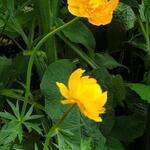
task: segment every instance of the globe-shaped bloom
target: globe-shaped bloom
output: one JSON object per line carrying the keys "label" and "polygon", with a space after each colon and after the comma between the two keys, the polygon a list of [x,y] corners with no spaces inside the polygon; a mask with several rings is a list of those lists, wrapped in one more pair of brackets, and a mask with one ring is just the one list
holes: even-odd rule
{"label": "globe-shaped bloom", "polygon": [[99,26],[100,25],[105,25],[110,23],[112,19],[113,12],[117,6],[119,1],[120,0],[68,0],[68,8],[70,13],[74,15],[79,17],[83,17],[88,18],[88,20],[91,24]]}
{"label": "globe-shaped bloom", "polygon": [[76,70],[70,75],[68,82],[68,86],[67,86],[62,83],[56,82],[57,85],[60,91],[60,92],[65,99],[60,102],[63,104],[76,104],[79,106],[81,113],[82,113],[90,119],[91,119],[97,122],[101,122],[102,120],[102,119],[99,115],[105,112],[105,108],[103,107],[105,104],[107,100],[107,91],[103,92],[100,86],[97,82],[97,80],[88,76],[82,76],[82,75],[85,71],[80,68]]}

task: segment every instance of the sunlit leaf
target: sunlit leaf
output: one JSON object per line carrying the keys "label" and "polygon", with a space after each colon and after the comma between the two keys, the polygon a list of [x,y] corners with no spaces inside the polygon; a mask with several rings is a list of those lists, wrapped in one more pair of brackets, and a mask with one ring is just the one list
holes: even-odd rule
{"label": "sunlit leaf", "polygon": [[144,84],[136,83],[129,83],[131,84],[127,84],[129,88],[130,88],[138,94],[141,98],[141,99],[145,100],[150,103],[150,86]]}

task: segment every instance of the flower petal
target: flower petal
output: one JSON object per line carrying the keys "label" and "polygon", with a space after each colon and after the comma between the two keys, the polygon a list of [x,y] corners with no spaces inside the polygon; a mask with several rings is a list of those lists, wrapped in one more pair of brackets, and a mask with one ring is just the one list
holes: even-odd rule
{"label": "flower petal", "polygon": [[81,86],[81,78],[82,74],[86,71],[84,69],[83,71],[80,67],[79,69],[75,70],[71,75],[68,81],[68,85],[70,94],[73,98],[77,99],[78,96],[80,92]]}
{"label": "flower petal", "polygon": [[92,24],[99,26],[100,25],[105,25],[111,22],[112,18],[113,12],[117,6],[119,2],[119,0],[68,0],[68,8],[71,14],[76,15],[74,16],[84,17],[88,18],[88,21]]}
{"label": "flower petal", "polygon": [[106,10],[107,11],[111,11],[115,10],[119,2],[119,0],[109,0]]}
{"label": "flower petal", "polygon": [[[106,2],[104,2],[106,3],[101,6],[101,5],[94,10],[88,18],[88,21],[93,24],[98,26],[101,25],[105,25],[110,23],[112,19],[113,15],[113,11],[114,11],[118,4],[119,0],[111,0]],[[106,7],[103,7],[104,6]]]}
{"label": "flower petal", "polygon": [[80,67],[79,69],[75,70],[71,75],[68,81],[69,90],[70,89],[72,89],[72,86],[73,88],[75,84],[74,83],[81,78],[82,74],[86,71],[84,69],[83,71]]}
{"label": "flower petal", "polygon": [[82,84],[93,84],[97,83],[97,80],[93,78],[91,78],[88,76],[85,76],[81,77],[81,80]]}
{"label": "flower petal", "polygon": [[87,11],[88,9],[88,4],[87,0],[68,0],[68,9],[71,14],[79,17],[88,17],[89,16],[89,12]]}
{"label": "flower petal", "polygon": [[100,107],[99,113],[101,114],[105,113],[105,108],[103,106],[101,109]]}
{"label": "flower petal", "polygon": [[79,102],[81,101],[76,101],[77,104],[82,114],[83,112],[84,114],[85,109],[84,105],[81,103]]}
{"label": "flower petal", "polygon": [[106,103],[107,99],[107,92],[103,92],[105,93],[102,93],[100,97],[97,99],[89,99],[90,95],[89,97],[86,98],[88,99],[81,100],[79,99],[80,102],[83,106],[84,110],[81,111],[84,115],[93,120],[97,122],[98,122],[102,121],[101,117],[98,115],[105,113],[105,108],[103,107],[102,106]]}
{"label": "flower petal", "polygon": [[67,99],[71,99],[70,98],[69,92],[66,86],[62,83],[56,82],[56,84],[58,87],[60,91],[60,92],[62,95],[63,96]]}
{"label": "flower petal", "polygon": [[91,101],[95,102],[97,99],[101,97],[102,91],[101,86],[100,88],[99,84],[95,83],[91,84],[82,84],[81,87],[82,87],[79,92],[80,92],[78,99],[81,99],[79,100],[83,102],[82,103],[86,105],[88,103]]}
{"label": "flower petal", "polygon": [[79,68],[72,73],[69,78],[68,83],[69,88],[68,88],[62,83],[56,82],[57,85],[60,91],[60,92],[66,99],[61,101],[62,104],[77,104],[82,114],[83,114],[89,118],[97,122],[101,122],[102,120],[102,119],[99,115],[105,112],[105,108],[103,107],[105,104],[107,100],[107,91],[102,93],[102,91],[101,87],[97,82],[97,80],[88,76],[82,76],[85,70],[83,70],[80,68]]}
{"label": "flower petal", "polygon": [[99,113],[93,114],[85,110],[85,111],[82,113],[90,119],[95,121],[96,122],[102,122],[102,119],[99,115]]}
{"label": "flower petal", "polygon": [[100,107],[104,106],[107,101],[107,91],[106,91],[104,92],[103,92],[99,100],[97,100],[97,102]]}
{"label": "flower petal", "polygon": [[88,21],[92,24],[97,26],[109,24],[111,22],[112,18],[112,13],[108,12],[110,13],[107,12],[107,13],[100,12],[102,13],[98,12],[95,14],[91,15],[88,19]]}

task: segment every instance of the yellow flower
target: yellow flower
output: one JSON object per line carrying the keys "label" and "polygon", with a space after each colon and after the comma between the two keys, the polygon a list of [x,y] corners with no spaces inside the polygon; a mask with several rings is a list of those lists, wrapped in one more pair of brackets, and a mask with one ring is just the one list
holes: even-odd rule
{"label": "yellow flower", "polygon": [[110,23],[112,19],[113,12],[117,6],[119,1],[120,0],[68,0],[68,8],[71,14],[72,14],[79,17],[84,17],[88,18],[88,20],[91,24],[99,26],[100,25],[105,25]]}
{"label": "yellow flower", "polygon": [[102,92],[102,90],[100,86],[97,82],[97,80],[93,78],[89,78],[89,76],[82,76],[82,74],[86,71],[79,68],[73,72],[69,78],[68,83],[68,87],[67,87],[62,83],[56,82],[61,94],[66,98],[60,102],[63,104],[75,104],[75,103],[79,106],[80,110],[84,115],[93,120],[97,122],[101,122],[102,120],[102,118],[98,115],[105,112],[105,108],[103,107],[107,100],[107,90],[106,92]]}

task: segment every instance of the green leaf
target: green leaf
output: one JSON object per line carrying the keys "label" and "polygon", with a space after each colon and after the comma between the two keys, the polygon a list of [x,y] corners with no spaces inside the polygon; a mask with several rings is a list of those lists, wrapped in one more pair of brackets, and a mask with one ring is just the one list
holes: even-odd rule
{"label": "green leaf", "polygon": [[28,111],[23,118],[23,121],[34,120],[38,119],[44,116],[42,115],[32,115],[33,111],[34,103],[29,109]]}
{"label": "green leaf", "polygon": [[[62,31],[67,38],[70,39],[71,42],[77,43],[81,44],[86,47],[90,55],[91,54],[93,57],[94,53],[95,45],[95,41],[94,37],[92,33],[88,27],[86,27],[86,25],[80,21],[78,21],[76,22],[70,26],[62,30]],[[59,24],[64,24],[62,20],[61,22],[59,19]]]}
{"label": "green leaf", "polygon": [[43,115],[32,115],[26,120],[35,120],[43,117]]}
{"label": "green leaf", "polygon": [[43,144],[40,140],[36,140],[41,136],[36,135],[38,134],[33,135],[35,134],[31,134],[31,135],[27,137],[29,138],[24,138],[26,139],[22,142],[23,148],[23,150],[35,150],[35,142],[38,148],[38,150],[43,150],[42,146],[43,148],[42,144]]}
{"label": "green leaf", "polygon": [[134,114],[136,115],[128,116],[122,116],[116,117],[115,123],[111,133],[112,136],[122,141],[129,142],[133,141],[134,139],[139,137],[143,135],[145,128],[145,117],[143,116],[138,115],[140,114]]}
{"label": "green leaf", "polygon": [[[67,109],[66,108],[71,106],[66,106],[61,104],[60,102],[63,98],[61,95],[59,90],[56,85],[56,82],[61,82],[65,84],[67,84],[67,81],[73,70],[74,66],[69,60],[59,60],[49,65],[43,77],[41,84],[41,90],[45,97],[45,105],[47,114],[50,116],[53,122],[53,123],[57,123],[57,122],[62,116]],[[73,133],[73,135],[68,137],[64,134],[63,133],[63,138],[67,139],[68,142],[70,147],[74,150],[77,150],[80,144],[80,114],[78,108],[74,107],[71,111],[67,117],[64,121],[60,128],[61,129],[66,130],[66,129]]]}
{"label": "green leaf", "polygon": [[87,139],[81,139],[81,141],[80,150],[92,150],[91,143],[91,138]]}
{"label": "green leaf", "polygon": [[24,101],[24,97],[20,95],[21,91],[20,93],[15,91],[19,90],[17,89],[4,89],[0,90],[0,95],[3,96],[9,97],[20,100]]}
{"label": "green leaf", "polygon": [[97,150],[104,150],[106,142],[106,139],[101,132],[99,127],[97,123],[96,125],[96,123],[85,118],[83,118],[82,121],[83,124],[82,129],[82,134],[84,137],[82,138],[85,138],[90,137],[91,139],[91,145],[92,149]]}
{"label": "green leaf", "polygon": [[108,69],[113,69],[117,67],[123,67],[123,65],[119,64],[113,57],[106,53],[97,53],[95,57],[96,61],[99,66],[106,67]]}
{"label": "green leaf", "polygon": [[2,150],[6,150],[10,149],[11,145],[9,144],[2,145],[1,143],[0,148]]}
{"label": "green leaf", "polygon": [[11,120],[16,120],[16,118],[14,116],[7,112],[0,112],[0,117]]}
{"label": "green leaf", "polygon": [[10,68],[12,64],[12,60],[5,57],[1,57],[0,55],[0,88],[1,88],[5,87],[7,83],[10,76],[9,71],[10,73]]}
{"label": "green leaf", "polygon": [[150,10],[149,12],[150,8],[150,1],[148,0],[143,0],[142,3],[143,1],[144,8],[144,12],[146,20],[150,23]]}
{"label": "green leaf", "polygon": [[57,86],[56,87],[56,82],[61,82],[67,84],[67,81],[74,67],[74,65],[68,60],[59,60],[49,65],[42,79],[40,87],[41,87],[41,90],[45,97],[46,98],[45,103],[46,110],[47,114],[51,117],[54,122],[60,118],[63,114],[63,113],[66,109],[66,107],[60,103],[63,97],[61,95]]}
{"label": "green leaf", "polygon": [[65,140],[66,145],[68,145],[72,150],[76,150],[80,148],[79,147],[81,140],[80,141],[81,137],[81,133],[80,129],[81,127],[80,120],[80,116],[79,109],[77,107],[77,106],[73,108],[73,109],[67,117],[61,127],[60,131],[63,136],[63,137]]}
{"label": "green leaf", "polygon": [[107,150],[125,150],[125,148],[124,148],[122,143],[118,140],[114,138],[110,137],[108,137],[106,143]]}
{"label": "green leaf", "polygon": [[[57,1],[59,0],[55,0],[55,2],[52,1],[54,0],[35,0],[37,1],[32,1],[34,2],[37,9],[35,9],[36,11],[38,23],[40,32],[44,35],[45,35],[54,29],[52,29],[55,25],[55,19],[56,15],[57,9],[51,7],[57,7]],[[56,43],[55,36],[52,37],[48,40],[46,41],[44,45],[45,45],[45,48],[47,56],[49,59],[48,58],[48,63],[55,61],[57,57],[57,47]]]}
{"label": "green leaf", "polygon": [[126,95],[126,92],[124,82],[121,76],[119,75],[115,75],[117,76],[112,76],[112,80],[114,92],[113,91],[114,97],[114,106],[119,105],[117,104],[121,104],[122,100],[124,100]]}
{"label": "green leaf", "polygon": [[61,39],[76,53],[77,54],[87,63],[93,68],[96,69],[94,68],[98,68],[98,65],[92,60],[94,59],[92,59],[84,52],[82,50],[79,46],[77,46],[73,43],[69,41],[66,37],[61,34],[58,34]]}
{"label": "green leaf", "polygon": [[38,150],[38,147],[36,143],[35,142],[35,146],[34,150]]}
{"label": "green leaf", "polygon": [[134,38],[133,36],[133,40],[132,38],[128,43],[134,47],[135,47],[144,51],[147,52],[147,46],[146,41],[142,38],[137,37],[139,38]]}
{"label": "green leaf", "polygon": [[58,141],[58,146],[59,150],[66,150],[67,146],[69,150],[70,148],[71,150],[72,145],[73,147],[72,143],[70,143],[66,137],[70,137],[74,134],[73,133],[67,130],[61,130],[57,133]]}
{"label": "green leaf", "polygon": [[[9,37],[14,39],[15,38],[19,36],[20,35],[21,35],[23,39],[24,39],[26,43],[28,40],[23,29],[26,26],[30,23],[31,19],[33,19],[33,15],[34,15],[33,11],[25,12],[23,12],[23,9],[16,9],[14,8],[19,8],[19,5],[16,6],[18,7],[13,6],[13,3],[8,3],[11,2],[13,1],[8,1],[4,3],[6,4],[2,6],[5,7],[10,7],[6,9],[4,13],[3,14],[2,12],[0,17],[2,18],[3,22],[1,24],[4,26],[0,26],[0,31],[3,31],[3,34]],[[9,12],[13,12],[14,13],[11,13]],[[14,12],[12,11],[15,11],[15,14]],[[8,5],[10,6],[7,6]]]}
{"label": "green leaf", "polygon": [[20,78],[20,76],[23,77],[23,80],[26,76],[26,72],[28,64],[29,57],[26,57],[22,54],[24,53],[19,53],[13,60],[13,66],[12,66],[14,71],[13,74],[15,78],[19,76]]}
{"label": "green leaf", "polygon": [[23,138],[23,132],[21,124],[17,121],[12,121],[10,122],[6,125],[4,125],[0,132],[0,137],[4,137],[1,139],[0,138],[0,142],[3,141],[5,145],[6,144],[7,144],[11,142],[15,141],[15,140],[18,136],[19,141],[21,142]]}
{"label": "green leaf", "polygon": [[28,119],[31,115],[32,114],[34,105],[32,105],[29,109],[28,111],[23,118],[24,120],[28,120]]}
{"label": "green leaf", "polygon": [[126,30],[129,30],[133,28],[136,20],[136,17],[133,10],[132,11],[131,7],[125,4],[121,3],[119,3],[119,4],[116,11],[116,15],[118,18],[118,20],[123,26]]}
{"label": "green leaf", "polygon": [[108,97],[107,102],[105,106],[106,110],[106,113],[102,115],[103,122],[100,125],[101,131],[104,135],[108,135],[110,132],[113,126],[114,122],[114,110],[113,106],[114,102],[113,97],[113,93],[112,78],[110,74],[109,73],[106,68],[102,67],[98,68],[100,69],[93,70],[91,73],[91,77],[92,76],[97,79],[98,83],[99,83],[103,90],[104,91],[108,91]]}
{"label": "green leaf", "polygon": [[17,144],[14,144],[13,146],[13,150],[24,150],[24,147],[20,144],[21,145]]}
{"label": "green leaf", "polygon": [[144,84],[136,83],[130,83],[128,84],[127,85],[127,86],[138,94],[141,98],[141,99],[145,100],[150,103],[150,86]]}
{"label": "green leaf", "polygon": [[59,150],[65,150],[66,149],[66,145],[64,136],[59,133],[57,134],[58,142],[58,146]]}
{"label": "green leaf", "polygon": [[138,8],[138,2],[135,0],[120,0],[120,2],[124,2],[123,3],[128,5],[129,6],[133,7]]}
{"label": "green leaf", "polygon": [[17,118],[19,119],[20,117],[20,113],[19,109],[18,100],[16,103],[16,107],[12,102],[8,101],[8,103],[16,117]]}
{"label": "green leaf", "polygon": [[27,122],[26,122],[22,123],[26,126],[30,133],[32,130],[33,129],[34,130],[41,135],[42,135],[42,131],[38,124],[33,123],[35,124]]}

